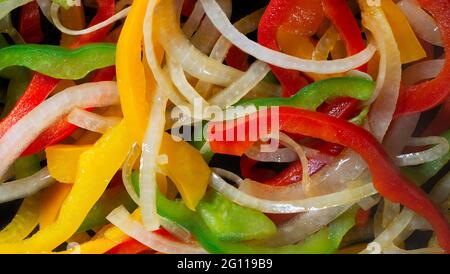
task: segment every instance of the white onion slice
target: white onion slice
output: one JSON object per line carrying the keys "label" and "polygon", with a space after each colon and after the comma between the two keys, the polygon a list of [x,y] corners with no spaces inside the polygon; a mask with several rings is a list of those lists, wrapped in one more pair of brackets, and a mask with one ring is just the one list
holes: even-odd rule
{"label": "white onion slice", "polygon": [[128,14],[130,7],[124,9],[104,21],[99,23],[95,25],[82,30],[72,30],[67,28],[63,26],[59,19],[58,14],[60,7],[58,4],[53,3],[51,6],[51,16],[53,23],[57,29],[66,34],[75,36],[80,35],[88,34],[101,29],[121,19],[125,18]]}
{"label": "white onion slice", "polygon": [[375,52],[375,45],[368,45],[366,49],[355,55],[343,59],[331,61],[317,61],[301,59],[278,52],[262,46],[248,38],[237,30],[230,22],[220,7],[215,0],[200,0],[206,13],[216,27],[229,41],[242,50],[262,61],[282,68],[324,74],[341,73],[358,67],[368,62]]}
{"label": "white onion slice", "polygon": [[[209,54],[217,40],[220,36],[220,34],[208,17],[204,17],[204,18],[198,29],[191,39],[192,44],[198,49],[205,54]],[[232,8],[232,4],[231,0],[217,0],[218,3],[224,11],[228,19],[231,17]]]}
{"label": "white onion slice", "polygon": [[403,72],[402,79],[404,83],[408,85],[412,85],[420,82],[426,80],[434,78],[440,73],[444,65],[445,60],[441,59],[436,59],[430,60],[414,64],[406,68]]}
{"label": "white onion slice", "polygon": [[188,19],[183,26],[182,29],[185,34],[188,38],[192,38],[191,37],[197,29],[201,22],[204,16],[204,11],[202,6],[200,2],[197,1],[191,14]]}
{"label": "white onion slice", "polygon": [[10,128],[0,140],[0,153],[2,156],[2,160],[0,164],[0,175],[4,173],[7,169],[37,136],[63,116],[76,107],[84,108],[91,107],[102,107],[120,103],[116,83],[117,82],[108,82],[86,83],[81,85],[70,87],[48,99],[35,108]]}
{"label": "white onion slice", "polygon": [[301,183],[296,183],[284,186],[274,186],[261,183],[251,180],[247,178],[239,185],[239,190],[252,196],[262,199],[277,201],[281,201],[302,199],[306,197],[306,196]]}
{"label": "white onion slice", "polygon": [[181,227],[175,223],[165,218],[161,217],[160,216],[161,225],[164,229],[168,231],[171,235],[175,236],[178,239],[185,243],[191,244],[195,243],[195,240],[190,232],[182,227]]}
{"label": "white onion slice", "polygon": [[240,177],[234,173],[220,168],[211,168],[216,174],[223,178],[225,178],[229,180],[239,186],[240,185],[241,185],[244,180]]}
{"label": "white onion slice", "polygon": [[13,10],[32,1],[33,0],[2,0],[4,1],[0,1],[0,19],[2,19],[7,15]]}
{"label": "white onion slice", "polygon": [[[289,163],[298,160],[298,155],[295,151],[290,148],[280,148],[273,152],[262,152],[256,143],[255,145],[249,148],[245,153],[248,158],[261,162]],[[321,162],[326,163],[330,163],[333,161],[333,157],[323,153],[318,150],[303,146],[303,149],[307,157],[316,159]]]}
{"label": "white onion slice", "polygon": [[420,113],[415,114],[404,115],[399,117],[392,122],[388,131],[383,140],[383,145],[385,149],[392,157],[396,156],[401,153],[402,153],[407,144],[406,140],[409,140],[417,126],[418,122],[420,118]]}
{"label": "white onion slice", "polygon": [[168,70],[170,74],[172,80],[174,84],[178,89],[181,94],[187,99],[187,101],[193,105],[197,102],[201,102],[204,108],[210,105],[205,100],[191,85],[188,81],[182,67],[177,61],[172,58],[168,57]]}
{"label": "white onion slice", "polygon": [[411,138],[407,143],[408,145],[413,146],[424,146],[428,145],[437,144],[436,145],[424,151],[405,154],[400,155],[396,156],[396,164],[399,166],[404,166],[417,165],[436,160],[448,153],[450,147],[448,141],[444,137],[436,136],[429,136],[431,137]]}
{"label": "white onion slice", "polygon": [[8,34],[15,44],[25,44],[25,42],[18,31],[17,30],[13,25],[11,21],[11,15],[9,14],[1,19],[0,20],[0,33],[4,33]]}
{"label": "white onion slice", "polygon": [[415,0],[403,0],[397,3],[397,4],[407,18],[412,27],[418,36],[424,40],[434,45],[443,46],[443,44],[439,30],[439,29],[435,21],[427,12],[423,10]]}
{"label": "white onion slice", "polygon": [[387,131],[392,120],[396,107],[399,94],[401,78],[401,68],[400,53],[397,44],[390,26],[381,8],[377,7],[365,6],[362,13],[363,25],[370,30],[375,39],[380,56],[379,70],[374,94],[371,99],[365,104],[369,105],[373,102],[369,115],[369,122],[372,134],[381,142],[384,136]]}
{"label": "white onion slice", "polygon": [[50,23],[51,21],[52,23],[51,15],[51,11],[50,13],[51,8],[51,4],[52,4],[51,0],[36,0],[38,5],[39,5],[41,11]]}
{"label": "white onion slice", "polygon": [[339,34],[335,27],[332,24],[320,39],[315,47],[312,55],[312,59],[315,60],[327,60],[330,53],[339,39]]}
{"label": "white onion slice", "polygon": [[133,187],[131,176],[132,175],[133,167],[136,161],[139,157],[140,156],[139,151],[139,147],[137,143],[135,143],[127,156],[127,157],[122,167],[122,180],[125,188],[127,192],[134,202],[138,205],[140,205],[140,199]]}
{"label": "white onion slice", "polygon": [[327,225],[334,220],[348,209],[350,208],[350,204],[318,211],[310,211],[303,214],[298,214],[296,217],[277,227],[277,233],[270,238],[259,242],[257,242],[265,245],[274,247],[279,246],[294,244],[298,243]]}
{"label": "white onion slice", "polygon": [[54,183],[55,181],[50,175],[47,168],[43,168],[38,172],[28,177],[0,184],[0,203],[3,203],[27,197],[36,193],[42,189],[47,187]]}
{"label": "white onion slice", "polygon": [[207,253],[201,247],[174,241],[155,233],[147,231],[140,223],[132,219],[131,215],[129,213],[122,205],[111,212],[107,217],[109,221],[123,232],[134,239],[154,250],[159,252],[171,254],[202,254]]}
{"label": "white onion slice", "polygon": [[117,124],[122,120],[118,117],[105,117],[82,109],[76,108],[70,112],[67,118],[68,122],[77,126],[84,129],[94,132],[101,133],[105,133],[109,129]]}
{"label": "white onion slice", "polygon": [[156,90],[150,110],[147,128],[142,145],[141,163],[139,180],[140,190],[140,203],[142,210],[142,220],[145,228],[152,231],[159,228],[159,218],[157,214],[156,205],[157,178],[156,174],[158,165],[157,161],[164,131],[165,119],[165,112],[168,100],[161,88],[159,86]]}
{"label": "white onion slice", "polygon": [[211,104],[216,105],[222,108],[232,105],[236,103],[245,96],[252,89],[260,82],[261,82],[270,70],[269,66],[265,63],[260,61],[255,61],[250,67],[239,79],[228,87],[223,90],[218,94],[210,99],[209,102]]}
{"label": "white onion slice", "polygon": [[450,193],[450,173],[448,173],[435,185],[430,194],[430,197],[435,203],[440,204],[444,203],[449,197]]}
{"label": "white onion slice", "polygon": [[372,184],[366,184],[362,186],[326,195],[298,200],[286,201],[277,201],[262,199],[249,195],[230,185],[219,176],[214,173],[211,176],[210,186],[223,195],[233,201],[243,206],[255,209],[265,213],[281,213],[285,214],[312,211],[336,207],[347,204],[355,203],[363,198],[370,196],[377,193]]}

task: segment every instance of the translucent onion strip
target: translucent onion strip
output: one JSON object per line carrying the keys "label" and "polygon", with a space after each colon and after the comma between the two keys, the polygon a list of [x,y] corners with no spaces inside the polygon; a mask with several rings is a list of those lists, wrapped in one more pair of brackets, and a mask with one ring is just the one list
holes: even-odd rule
{"label": "translucent onion strip", "polygon": [[215,0],[200,0],[206,13],[216,27],[229,41],[242,50],[260,60],[273,65],[283,68],[324,74],[341,73],[358,67],[368,62],[375,52],[375,47],[371,44],[364,50],[356,55],[343,59],[331,61],[315,61],[302,59],[291,56],[266,48],[251,40],[237,30],[230,22],[220,7]]}
{"label": "translucent onion strip", "polygon": [[127,210],[122,205],[110,213],[107,217],[109,221],[123,232],[141,243],[156,251],[171,254],[203,254],[207,252],[200,247],[172,240],[158,234],[145,230],[141,224],[133,219]]}
{"label": "translucent onion strip", "polygon": [[154,96],[150,111],[147,128],[142,145],[141,163],[139,180],[140,190],[140,203],[142,210],[142,219],[144,226],[147,230],[155,230],[159,228],[159,218],[157,214],[156,205],[157,177],[156,175],[158,163],[159,150],[161,146],[162,138],[164,133],[165,117],[165,113],[168,100],[166,96],[160,87],[158,87]]}
{"label": "translucent onion strip", "polygon": [[234,173],[220,168],[212,168],[212,169],[215,173],[221,177],[231,181],[232,182],[237,185],[241,185],[244,180],[240,177]]}
{"label": "translucent onion strip", "polygon": [[402,79],[404,83],[408,85],[412,85],[418,83],[422,81],[431,79],[436,77],[441,71],[444,65],[445,60],[441,59],[435,59],[433,60],[429,60],[414,64],[406,68],[403,72]]}
{"label": "translucent onion strip", "polygon": [[46,100],[21,119],[15,125],[10,128],[0,140],[0,153],[2,156],[2,160],[0,164],[0,175],[4,173],[7,169],[37,136],[63,116],[68,113],[74,108],[78,107],[82,108],[93,107],[103,107],[119,103],[119,99],[116,82],[98,82],[96,83],[86,83],[81,85],[70,87]]}
{"label": "translucent onion strip", "polygon": [[47,187],[54,183],[55,181],[50,175],[47,168],[43,168],[43,169],[36,173],[28,177],[17,180],[4,183],[0,185],[0,203],[3,203],[23,198],[30,196]]}
{"label": "translucent onion strip", "polygon": [[265,213],[281,213],[285,214],[290,213],[295,213],[319,210],[336,207],[357,202],[362,199],[377,193],[372,184],[366,184],[362,186],[345,190],[343,191],[321,196],[308,198],[300,200],[286,201],[275,201],[262,199],[251,196],[230,185],[219,176],[213,172],[210,183],[211,187],[231,200],[243,206],[255,209]]}
{"label": "translucent onion strip", "polygon": [[[289,148],[280,148],[273,152],[263,152],[259,149],[258,145],[255,145],[245,152],[246,156],[254,160],[261,162],[289,163],[298,160],[298,154],[293,150]],[[334,158],[317,150],[308,147],[302,147],[307,157],[316,159],[324,163],[331,163]]]}
{"label": "translucent onion strip", "polygon": [[2,19],[7,15],[13,10],[32,1],[33,0],[2,0],[4,1],[0,1],[0,19]]}
{"label": "translucent onion strip", "polygon": [[191,85],[188,81],[181,65],[172,58],[168,57],[168,70],[170,74],[172,80],[174,84],[182,95],[186,98],[188,102],[194,105],[195,102],[201,102],[204,107],[207,107],[209,104],[205,100]]}
{"label": "translucent onion strip", "polygon": [[400,53],[397,44],[390,26],[381,8],[382,7],[373,7],[368,5],[365,0],[359,0],[362,10],[363,25],[370,30],[375,39],[380,56],[379,72],[377,77],[375,93],[372,98],[367,104],[373,103],[369,115],[369,122],[373,135],[381,142],[392,120],[396,107],[399,94],[401,78],[401,70]]}
{"label": "translucent onion strip", "polygon": [[209,100],[210,104],[216,105],[222,108],[232,105],[236,103],[246,95],[252,89],[260,82],[261,82],[270,70],[269,66],[265,63],[260,61],[255,61],[250,67],[237,81],[232,84],[215,96]]}
{"label": "translucent onion strip", "polygon": [[39,5],[41,11],[50,23],[51,21],[52,23],[51,14],[51,4],[52,4],[51,0],[36,0],[38,5]]}
{"label": "translucent onion strip", "polygon": [[334,220],[340,215],[350,208],[349,204],[337,207],[316,211],[311,211],[299,215],[277,227],[277,233],[270,238],[262,241],[260,243],[265,245],[274,247],[279,246],[294,244],[298,243],[310,235],[316,232]]}
{"label": "translucent onion strip", "polygon": [[450,147],[448,141],[444,137],[436,136],[430,136],[432,137],[411,138],[407,143],[408,145],[413,146],[421,146],[436,145],[429,149],[419,152],[415,152],[406,154],[398,155],[396,158],[396,164],[399,166],[406,166],[417,165],[436,160],[448,153]]}
{"label": "translucent onion strip", "polygon": [[135,143],[127,156],[127,157],[122,167],[122,180],[125,188],[127,192],[134,202],[138,205],[140,205],[140,200],[133,186],[131,177],[133,169],[133,167],[137,159],[139,159],[140,153],[140,149],[137,143]]}
{"label": "translucent onion strip", "polygon": [[197,29],[201,22],[205,13],[201,4],[199,1],[197,1],[191,14],[188,19],[183,26],[182,30],[188,38],[191,38],[194,33]]}
{"label": "translucent onion strip", "polygon": [[434,19],[425,11],[420,7],[416,0],[403,0],[397,3],[397,4],[403,12],[407,18],[412,27],[418,36],[424,40],[434,45],[443,46],[443,45],[439,29]]}
{"label": "translucent onion strip", "polygon": [[[204,18],[195,34],[193,36],[191,40],[192,44],[198,49],[205,54],[209,54],[217,40],[220,36],[220,34],[215,27],[208,17],[204,17]],[[232,6],[232,0],[217,0],[217,2],[221,7],[224,11],[227,16],[227,18],[231,18]]]}
{"label": "translucent onion strip", "polygon": [[330,53],[339,39],[339,34],[337,30],[336,30],[334,26],[330,26],[323,36],[321,37],[313,51],[312,58],[314,60],[327,60]]}
{"label": "translucent onion strip", "polygon": [[126,17],[127,16],[129,11],[130,11],[130,7],[126,8],[109,18],[104,21],[97,24],[88,28],[81,30],[72,30],[67,28],[63,26],[59,19],[58,14],[60,7],[58,4],[53,3],[51,7],[51,16],[53,23],[58,30],[59,30],[63,33],[74,36],[88,34],[103,28],[113,23]]}
{"label": "translucent onion strip", "polygon": [[86,130],[103,134],[110,128],[114,126],[120,122],[122,118],[116,117],[104,117],[100,115],[84,110],[77,108],[70,112],[67,118],[68,122]]}

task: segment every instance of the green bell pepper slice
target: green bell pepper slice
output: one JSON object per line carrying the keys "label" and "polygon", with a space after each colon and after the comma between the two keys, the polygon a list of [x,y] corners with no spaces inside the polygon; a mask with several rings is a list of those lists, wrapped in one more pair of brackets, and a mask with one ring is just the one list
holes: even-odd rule
{"label": "green bell pepper slice", "polygon": [[68,49],[58,46],[30,44],[20,45],[14,45],[0,49],[0,71],[6,68],[14,66],[22,66],[57,79],[79,80],[83,78],[91,72],[97,69],[111,66],[115,64],[115,54],[116,48],[115,44],[101,43],[91,44],[75,49]]}

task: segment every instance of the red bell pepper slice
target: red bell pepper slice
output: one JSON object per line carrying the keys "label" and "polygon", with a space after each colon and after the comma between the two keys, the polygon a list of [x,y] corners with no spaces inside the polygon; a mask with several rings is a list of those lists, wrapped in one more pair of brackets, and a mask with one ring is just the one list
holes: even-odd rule
{"label": "red bell pepper slice", "polygon": [[[5,132],[19,120],[47,98],[54,90],[58,84],[59,80],[37,73],[35,73],[23,96],[19,99],[14,108],[0,123],[0,139]],[[57,143],[71,135],[77,127],[63,120],[60,120],[44,132],[24,151],[23,155],[33,154],[41,151],[50,145]],[[107,19],[115,13],[115,0],[98,0],[98,10],[96,15],[92,20],[90,25],[94,25]],[[110,28],[106,27],[95,32],[81,36],[72,46],[72,48],[81,46],[86,43],[104,40]],[[93,80],[100,81],[112,80],[115,75],[115,71],[111,68],[105,68],[103,72],[96,72]]]}
{"label": "red bell pepper slice", "polygon": [[149,250],[149,248],[138,241],[132,238],[130,238],[130,239],[116,246],[105,253],[106,254],[138,254]]}
{"label": "red bell pepper slice", "polygon": [[228,52],[228,53],[225,60],[227,65],[240,70],[242,71],[246,71],[249,67],[248,59],[248,55],[244,52],[235,46],[232,46]]}
{"label": "red bell pepper slice", "polygon": [[397,117],[401,115],[426,111],[442,103],[449,97],[450,91],[450,87],[448,84],[450,81],[450,2],[447,0],[418,0],[419,5],[430,13],[435,19],[440,31],[445,49],[445,64],[440,74],[435,79],[412,86],[402,85],[395,115]]}
{"label": "red bell pepper slice", "polygon": [[361,208],[359,208],[356,215],[355,222],[356,227],[365,227],[368,223],[370,219],[371,210],[364,210]]}
{"label": "red bell pepper slice", "polygon": [[[362,38],[361,31],[356,20],[351,11],[346,0],[322,0],[322,3],[325,14],[328,18],[334,25],[340,34],[341,38],[345,43],[346,49],[349,56],[356,54],[365,49],[365,45]],[[359,70],[366,72],[367,70],[367,65],[363,65]]]}
{"label": "red bell pepper slice", "polygon": [[[347,121],[316,112],[290,107],[280,107],[278,112],[279,130],[296,133],[334,143],[347,147],[355,151],[365,160],[371,173],[374,186],[381,195],[393,202],[402,204],[426,219],[432,226],[437,236],[440,245],[446,252],[450,254],[450,226],[439,209],[420,188],[408,181],[401,173],[378,141],[366,130]],[[243,122],[234,121],[234,127],[226,127],[223,122],[210,123],[208,129],[210,146],[213,152],[241,156],[254,142],[249,140],[250,117]],[[244,141],[228,141],[225,136],[235,136],[238,126],[244,126],[245,132]],[[258,117],[251,117],[260,121],[271,121],[271,111],[258,113]],[[214,139],[215,136],[222,136],[224,141]],[[267,128],[270,133],[272,126],[269,122]]]}
{"label": "red bell pepper slice", "polygon": [[[308,22],[308,18],[311,21],[317,20],[318,15],[322,13],[320,2],[313,0],[271,0],[264,13],[259,24],[258,31],[258,42],[262,45],[273,50],[280,51],[277,41],[277,32],[280,26],[284,26],[290,29],[295,29],[309,35],[314,34],[317,29],[313,29],[318,25],[314,22]],[[301,72],[297,71],[284,69],[271,65],[271,70],[280,82],[282,86],[282,97],[289,97],[297,93],[300,89],[308,84],[308,82]],[[306,14],[309,16],[304,16]]]}
{"label": "red bell pepper slice", "polygon": [[39,7],[36,1],[33,1],[29,3],[21,6],[19,14],[19,32],[26,43],[39,43],[43,41],[44,35],[41,28],[40,13]]}

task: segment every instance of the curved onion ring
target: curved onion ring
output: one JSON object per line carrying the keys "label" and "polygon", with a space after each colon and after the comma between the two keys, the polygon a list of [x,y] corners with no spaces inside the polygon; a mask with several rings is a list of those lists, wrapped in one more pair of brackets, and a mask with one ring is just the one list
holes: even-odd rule
{"label": "curved onion ring", "polygon": [[77,127],[85,129],[90,131],[99,133],[103,134],[110,128],[114,126],[120,122],[121,118],[117,117],[104,117],[100,115],[84,110],[77,108],[71,111],[67,117],[67,121],[72,124],[76,125]]}
{"label": "curved onion ring", "polygon": [[321,196],[308,198],[300,200],[284,201],[275,201],[262,199],[249,195],[230,185],[219,176],[214,173],[211,176],[210,186],[223,195],[233,201],[243,206],[255,209],[265,213],[281,213],[285,214],[312,211],[336,207],[347,204],[354,203],[364,198],[377,193],[372,184],[366,184],[359,187],[347,189],[343,191]]}
{"label": "curved onion ring", "polygon": [[130,7],[124,9],[104,21],[99,23],[95,25],[82,30],[72,30],[67,28],[63,26],[59,19],[58,14],[60,7],[58,4],[52,3],[50,12],[52,20],[55,27],[63,33],[74,36],[88,34],[103,28],[121,19],[125,18],[130,10]]}
{"label": "curved onion ring", "polygon": [[55,181],[50,175],[47,168],[43,168],[38,172],[28,177],[17,180],[4,183],[0,185],[0,203],[3,203],[27,197],[36,193],[42,189],[47,187],[54,183]]}
{"label": "curved onion ring", "polygon": [[420,82],[426,80],[431,79],[437,77],[442,70],[446,61],[442,59],[435,59],[433,60],[429,60],[414,64],[406,68],[402,73],[403,82],[408,85],[412,85]]}

